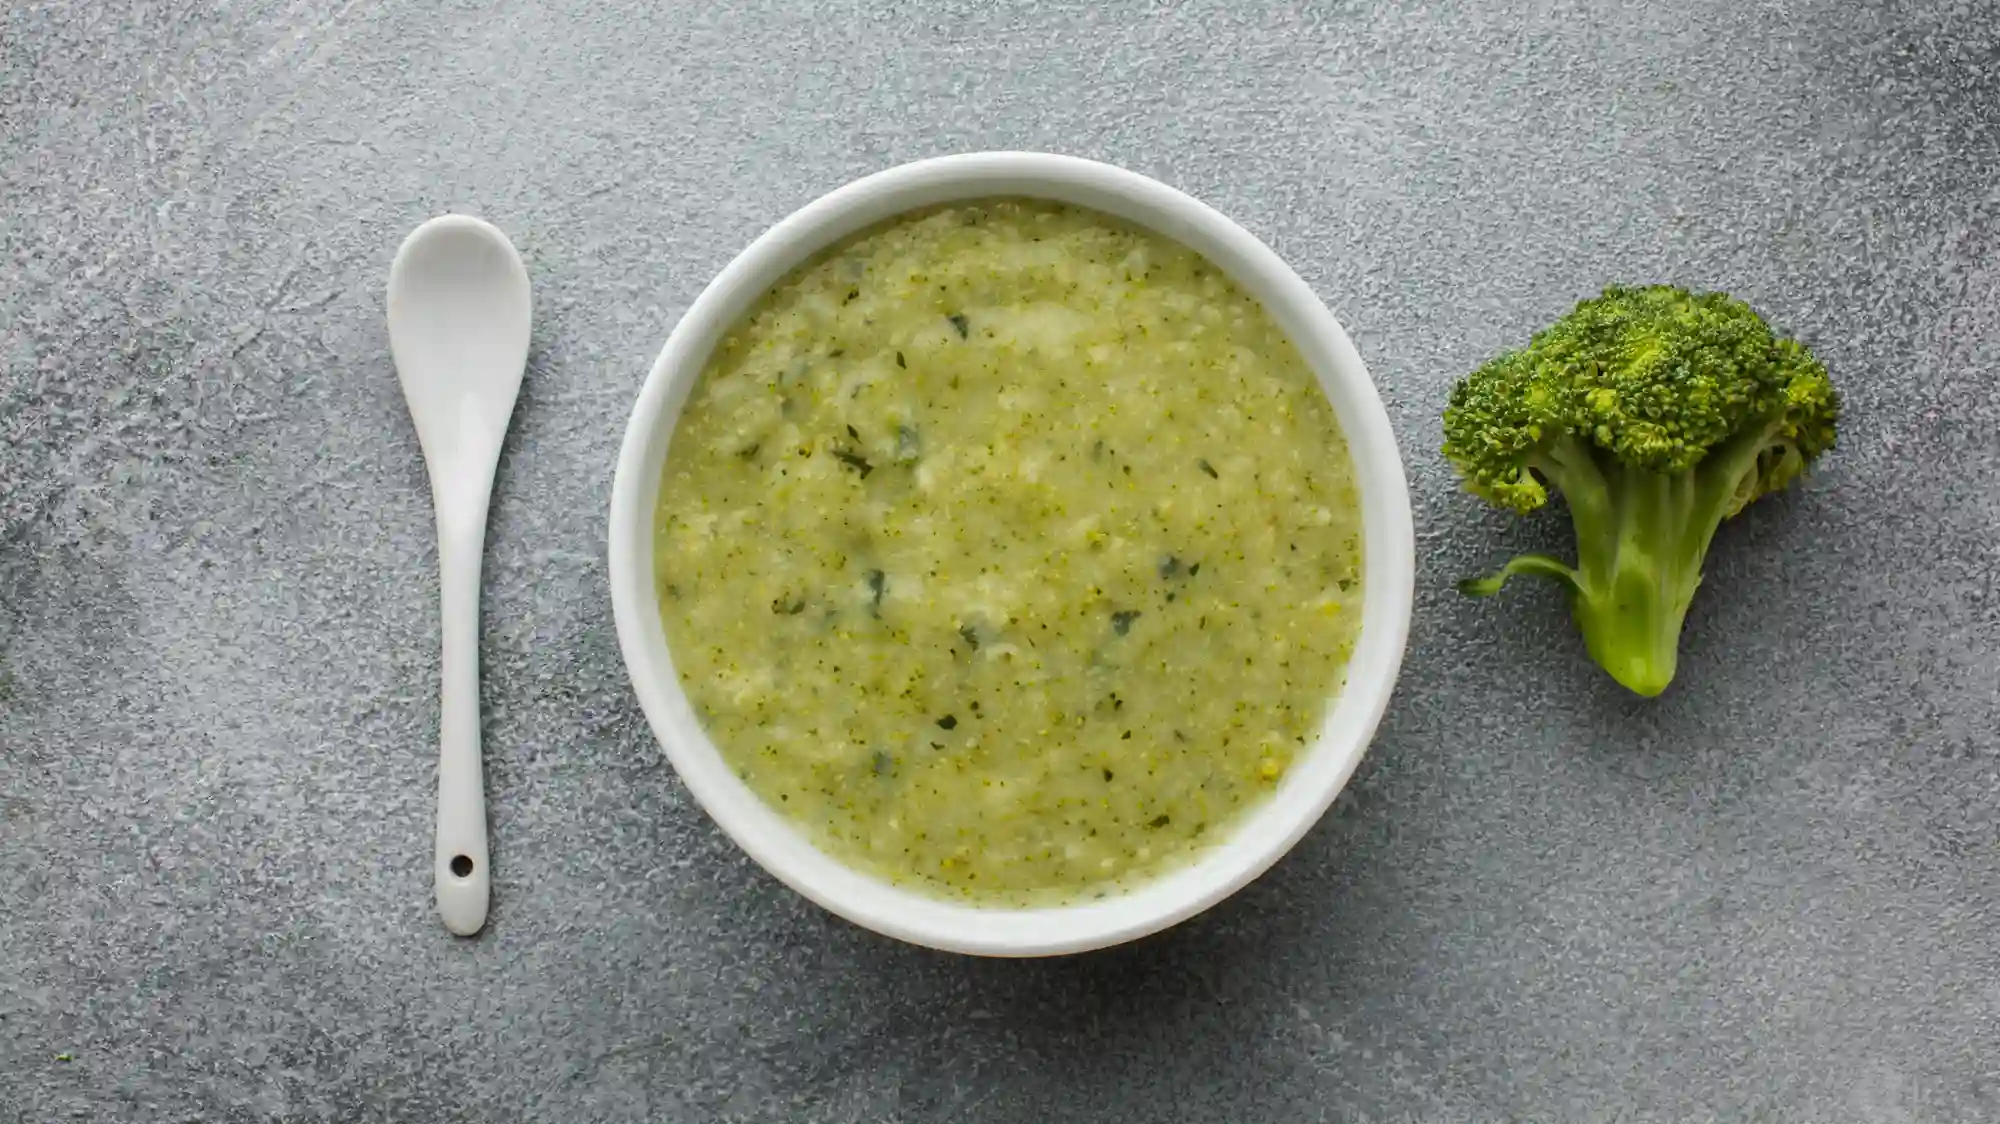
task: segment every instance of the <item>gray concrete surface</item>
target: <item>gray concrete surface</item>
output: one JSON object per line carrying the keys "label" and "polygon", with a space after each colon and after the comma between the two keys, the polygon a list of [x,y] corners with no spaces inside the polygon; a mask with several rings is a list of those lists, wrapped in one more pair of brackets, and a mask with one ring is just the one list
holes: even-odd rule
{"label": "gray concrete surface", "polygon": [[[2000,1116],[2000,30],[1993,0],[1696,0],[1690,3],[853,3],[831,0],[11,4],[0,20],[0,1121],[1627,1121],[1976,1122]],[[1407,446],[1422,546],[1421,595],[1403,690],[1351,792],[1287,862],[1225,906],[1160,938],[1073,961],[989,964],[908,950],[821,915],[765,877],[717,836],[654,749],[616,655],[600,544],[614,452],[628,403],[674,318],[735,249],[790,208],[856,175],[911,157],[996,146],[1053,149],[1125,163],[1206,197],[1287,255],[1352,328]],[[1436,455],[1441,399],[1454,377],[1607,281],[1662,279],[1737,291],[1816,347],[1850,395],[1842,446],[1810,485],[1726,528],[1669,698],[1624,699],[1585,663],[1549,590],[1471,604],[1449,582],[1525,545],[1562,545],[1561,521],[1505,519],[1460,494]],[[385,346],[380,293],[390,252],[409,226],[447,207],[477,210],[513,233],[539,286],[536,346],[492,514],[483,652],[497,904],[481,940],[448,938],[427,901],[436,647],[429,501]]]}

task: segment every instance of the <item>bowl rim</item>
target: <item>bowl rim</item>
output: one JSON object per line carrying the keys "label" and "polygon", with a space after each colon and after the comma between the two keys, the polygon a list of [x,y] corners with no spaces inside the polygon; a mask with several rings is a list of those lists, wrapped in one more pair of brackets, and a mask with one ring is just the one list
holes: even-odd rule
{"label": "bowl rim", "polygon": [[[843,185],[800,207],[752,241],[711,280],[675,324],[640,389],[622,439],[609,507],[608,572],[620,650],[649,727],[690,794],[734,843],[780,882],[838,916],[888,937],[939,950],[985,956],[1041,956],[1073,953],[1119,944],[1176,925],[1227,898],[1272,867],[1321,819],[1364,756],[1394,691],[1407,643],[1414,593],[1414,520],[1401,453],[1376,386],[1343,327],[1305,281],[1268,246],[1217,210],[1161,182],[1114,165],[1053,153],[999,151],[940,156],[892,166]],[[698,722],[674,671],[658,609],[651,544],[660,473],[681,408],[719,336],[788,271],[838,240],[898,214],[953,200],[1026,195],[1086,206],[1140,225],[1200,252],[1258,298],[1299,348],[1334,408],[1352,459],[1363,509],[1364,617],[1343,686],[1332,699],[1316,736],[1270,797],[1191,863],[1101,900],[1063,906],[1017,908],[956,904],[897,887],[837,862],[767,806],[728,768]]]}

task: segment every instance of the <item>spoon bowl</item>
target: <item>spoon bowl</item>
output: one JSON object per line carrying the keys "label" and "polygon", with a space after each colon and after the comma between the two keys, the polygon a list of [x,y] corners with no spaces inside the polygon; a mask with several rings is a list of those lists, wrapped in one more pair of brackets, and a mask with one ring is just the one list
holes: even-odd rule
{"label": "spoon bowl", "polygon": [[531,290],[525,267],[505,233],[472,216],[445,215],[422,224],[405,239],[390,270],[388,316],[392,352],[427,463],[432,467],[473,467],[495,459],[517,396],[528,352],[531,321]]}

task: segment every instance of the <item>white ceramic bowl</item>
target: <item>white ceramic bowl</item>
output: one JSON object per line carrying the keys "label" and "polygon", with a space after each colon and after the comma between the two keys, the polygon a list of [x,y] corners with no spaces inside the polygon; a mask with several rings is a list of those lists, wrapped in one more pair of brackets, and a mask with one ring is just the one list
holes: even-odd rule
{"label": "white ceramic bowl", "polygon": [[[649,723],[688,789],[725,832],[759,864],[810,900],[864,927],[916,944],[968,954],[1018,956],[1070,953],[1130,940],[1182,921],[1237,891],[1285,854],[1323,814],[1359,763],[1390,697],[1406,645],[1414,571],[1412,517],[1402,462],[1376,388],[1347,335],[1306,283],[1265,245],[1219,212],[1154,180],[1105,164],[1048,154],[1003,152],[942,157],[899,166],[853,182],[804,206],[754,241],[701,293],[669,336],[637,399],[617,464],[609,521],[609,569],[617,629],[627,667]],[[656,602],[652,532],[662,466],[683,404],[718,339],[767,289],[811,255],[847,235],[906,211],[957,199],[1008,195],[1042,197],[1090,207],[1144,226],[1195,249],[1228,272],[1276,317],[1320,379],[1348,440],[1364,508],[1365,608],[1345,687],[1325,717],[1317,738],[1287,773],[1273,796],[1195,864],[1110,899],[1057,908],[998,909],[951,903],[906,891],[843,865],[814,847],[730,771],[701,726],[677,679]]]}

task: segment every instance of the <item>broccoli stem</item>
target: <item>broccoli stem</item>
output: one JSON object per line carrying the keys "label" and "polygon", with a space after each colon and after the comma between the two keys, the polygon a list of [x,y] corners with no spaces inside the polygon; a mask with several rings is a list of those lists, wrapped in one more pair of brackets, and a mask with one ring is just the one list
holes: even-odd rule
{"label": "broccoli stem", "polygon": [[1609,513],[1590,505],[1571,508],[1579,543],[1597,543],[1603,549],[1582,552],[1572,599],[1572,614],[1593,659],[1625,687],[1645,697],[1659,695],[1676,673],[1678,643],[1687,610],[1700,580],[1701,561],[1708,535],[1688,534],[1698,522],[1719,523],[1719,510],[1710,522],[1697,514],[1700,488],[1696,474],[1660,474],[1638,469],[1612,468]]}
{"label": "broccoli stem", "polygon": [[1745,478],[1755,473],[1759,453],[1772,446],[1776,424],[1754,428],[1720,447],[1690,472],[1665,474],[1624,466],[1583,442],[1565,436],[1534,460],[1531,467],[1566,497],[1578,546],[1578,563],[1573,569],[1546,555],[1521,555],[1490,577],[1461,583],[1461,591],[1477,597],[1496,593],[1511,575],[1524,574],[1554,578],[1569,589],[1573,618],[1593,659],[1620,683],[1641,696],[1657,696],[1673,681],[1679,641],[1688,608],[1701,581],[1702,564],[1719,523],[1742,505],[1738,501]]}

